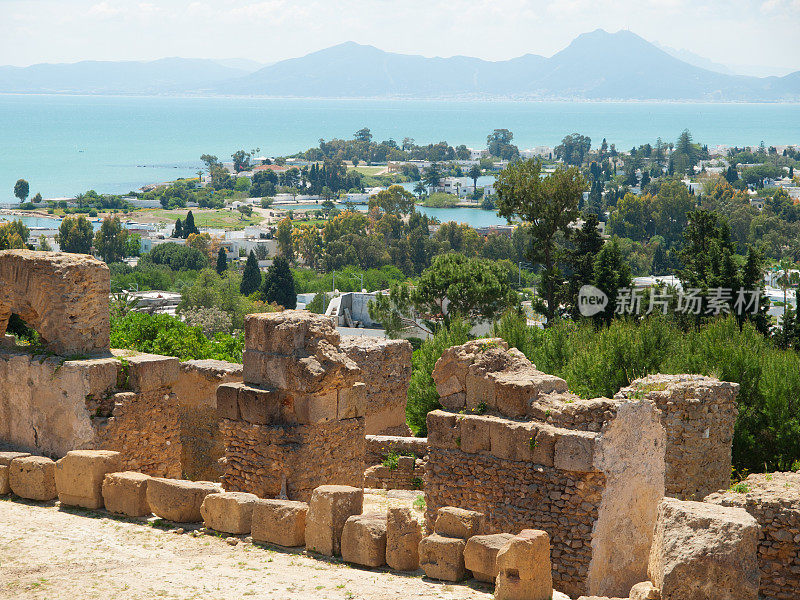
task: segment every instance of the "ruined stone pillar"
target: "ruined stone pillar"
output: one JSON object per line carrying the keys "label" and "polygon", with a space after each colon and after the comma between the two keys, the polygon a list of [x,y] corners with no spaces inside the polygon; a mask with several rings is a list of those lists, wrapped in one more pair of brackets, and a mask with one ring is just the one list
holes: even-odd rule
{"label": "ruined stone pillar", "polygon": [[314,488],[324,484],[336,484],[362,487],[363,480],[365,383],[360,382],[361,370],[340,348],[340,336],[328,318],[304,311],[289,311],[248,316],[245,321],[244,384],[222,384],[217,391],[217,408],[225,449],[223,483],[226,490],[251,492],[265,498],[275,498],[285,494],[292,500],[308,501]]}

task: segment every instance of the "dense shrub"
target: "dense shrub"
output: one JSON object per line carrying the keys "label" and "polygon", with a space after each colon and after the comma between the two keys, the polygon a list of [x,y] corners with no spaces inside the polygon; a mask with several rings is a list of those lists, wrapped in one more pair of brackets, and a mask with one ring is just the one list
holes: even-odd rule
{"label": "dense shrub", "polygon": [[172,269],[176,271],[183,270],[199,270],[205,267],[207,263],[207,257],[201,252],[195,248],[178,244],[174,242],[168,242],[156,246],[148,253],[142,257],[143,261],[155,264],[167,265]]}
{"label": "dense shrub", "polygon": [[407,423],[415,435],[422,437],[427,436],[427,428],[426,419],[427,413],[440,407],[439,400],[431,374],[436,362],[447,348],[465,343],[470,339],[469,333],[470,325],[461,321],[451,321],[449,328],[441,328],[434,336],[423,342],[419,349],[413,352],[412,359],[412,366],[413,370],[410,382],[407,400],[406,411]]}
{"label": "dense shrub", "polygon": [[204,335],[201,328],[188,325],[175,317],[163,314],[154,315],[137,312],[131,312],[123,317],[112,318],[111,343],[112,348],[137,350],[143,352],[177,357],[182,360],[199,359],[215,359],[236,362],[242,362],[243,337],[241,333],[235,336],[218,333],[211,339]]}
{"label": "dense shrub", "polygon": [[[585,398],[613,395],[636,378],[655,373],[693,373],[706,375],[741,384],[737,402],[739,411],[733,442],[733,466],[741,472],[753,472],[797,469],[800,465],[800,359],[795,351],[777,349],[773,343],[746,322],[741,329],[733,317],[718,319],[700,328],[685,331],[666,318],[654,317],[640,323],[617,319],[608,328],[596,329],[593,325],[562,322],[547,330],[527,326],[523,317],[508,313],[495,324],[494,335],[501,337],[520,350],[541,370],[564,378],[572,391]],[[424,435],[425,413],[439,406],[431,374],[436,361],[446,347],[467,341],[466,333],[443,330],[414,353],[412,381],[409,389],[407,410],[408,422],[415,434]]]}

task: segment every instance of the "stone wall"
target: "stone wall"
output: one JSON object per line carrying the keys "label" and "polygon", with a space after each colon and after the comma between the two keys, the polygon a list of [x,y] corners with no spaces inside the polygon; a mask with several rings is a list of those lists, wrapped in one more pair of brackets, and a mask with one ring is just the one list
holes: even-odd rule
{"label": "stone wall", "polygon": [[413,455],[420,459],[426,457],[428,442],[427,438],[408,437],[404,436],[372,435],[366,435],[366,440],[365,461],[367,465],[374,465],[379,464],[391,453],[409,456]]}
{"label": "stone wall", "polygon": [[520,352],[509,350],[503,340],[480,340],[447,350],[436,366],[433,374],[444,410],[428,414],[428,456],[425,485],[428,521],[442,506],[455,506],[485,513],[488,533],[517,532],[523,529],[543,529],[551,536],[554,587],[574,597],[585,593],[625,597],[633,584],[645,579],[658,502],[664,493],[664,431],[654,404],[624,399],[583,401],[566,393],[566,382],[538,371]]}
{"label": "stone wall", "polygon": [[224,456],[224,445],[218,422],[216,407],[216,395],[218,386],[223,383],[242,381],[242,365],[215,360],[192,360],[180,363],[180,371],[174,390],[176,396],[181,435],[181,462],[184,479],[217,481],[223,473],[218,460]]}
{"label": "stone wall", "polygon": [[223,483],[226,490],[251,492],[263,497],[287,496],[291,499],[307,501],[314,487],[325,484],[362,485],[364,466],[364,419],[366,387],[360,380],[362,370],[339,348],[340,337],[327,318],[304,311],[285,312],[246,316],[243,384],[222,384],[217,391],[217,407],[225,449]]}
{"label": "stone wall", "polygon": [[700,500],[712,492],[727,489],[730,484],[732,440],[737,413],[736,401],[739,385],[700,375],[652,375],[635,381],[617,394],[616,398],[645,399],[654,402],[661,411],[661,421],[667,433],[665,495],[685,500]]}
{"label": "stone wall", "polygon": [[365,412],[365,429],[367,434],[400,435],[409,435],[410,431],[406,423],[406,405],[408,389],[412,370],[411,362],[412,348],[407,340],[392,340],[363,336],[343,336],[340,349],[362,369],[362,380],[368,382]]}
{"label": "stone wall", "polygon": [[87,255],[21,250],[2,250],[0,254],[0,335],[4,334],[11,314],[16,314],[39,333],[48,350],[53,353],[63,355],[92,354],[108,351],[110,330],[109,301],[110,273],[106,264]]}
{"label": "stone wall", "polygon": [[219,381],[240,378],[241,366],[225,363],[179,363],[177,358],[150,355],[127,351],[113,351],[109,356],[79,360],[68,360],[64,357],[34,355],[21,348],[6,346],[0,353],[0,442],[5,446],[58,458],[75,449],[108,449],[122,452],[125,468],[157,476],[217,479],[219,475],[216,462],[223,454],[218,431],[216,410],[208,407],[210,394],[215,394]]}
{"label": "stone wall", "polygon": [[800,587],[800,473],[751,474],[747,479],[730,490],[715,493],[708,496],[705,502],[744,509],[759,522],[758,558],[760,574],[759,597],[777,600],[793,600],[797,598]]}

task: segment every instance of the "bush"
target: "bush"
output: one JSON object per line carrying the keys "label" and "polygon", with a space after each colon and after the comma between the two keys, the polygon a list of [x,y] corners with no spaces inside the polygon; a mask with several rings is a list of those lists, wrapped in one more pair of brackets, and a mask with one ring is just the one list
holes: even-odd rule
{"label": "bush", "polygon": [[441,356],[445,349],[465,343],[470,339],[469,333],[470,325],[460,320],[455,320],[450,323],[449,328],[441,327],[434,336],[423,342],[419,350],[414,351],[412,358],[412,373],[407,398],[406,413],[407,423],[416,436],[423,437],[427,435],[427,426],[426,419],[427,413],[441,407],[432,376],[432,372],[436,362]]}
{"label": "bush", "polygon": [[160,314],[153,315],[139,312],[131,312],[123,317],[112,318],[111,337],[112,348],[137,350],[143,352],[177,357],[181,360],[204,359],[215,359],[241,363],[244,342],[242,333],[236,336],[218,333],[212,338],[205,337],[200,327],[193,327],[170,315]]}
{"label": "bush", "polygon": [[207,264],[207,257],[201,252],[195,248],[178,244],[174,242],[168,242],[154,247],[151,251],[143,256],[142,260],[155,264],[166,265],[175,271],[184,270],[199,270],[204,268]]}

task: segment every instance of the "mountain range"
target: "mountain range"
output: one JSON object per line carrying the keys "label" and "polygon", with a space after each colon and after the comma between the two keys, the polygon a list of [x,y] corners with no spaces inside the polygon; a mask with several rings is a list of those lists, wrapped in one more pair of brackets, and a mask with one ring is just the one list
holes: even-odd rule
{"label": "mountain range", "polygon": [[501,98],[528,100],[626,100],[800,102],[800,70],[783,77],[757,77],[737,75],[703,67],[699,60],[686,61],[627,30],[614,33],[598,30],[578,36],[564,49],[548,58],[533,53],[509,60],[495,62],[464,56],[437,58],[386,52],[374,47],[349,42],[303,56],[262,66],[253,60],[162,59],[150,62],[84,62],[69,64],[43,64],[26,67],[0,67],[0,93],[135,94],[185,94],[325,98]]}

